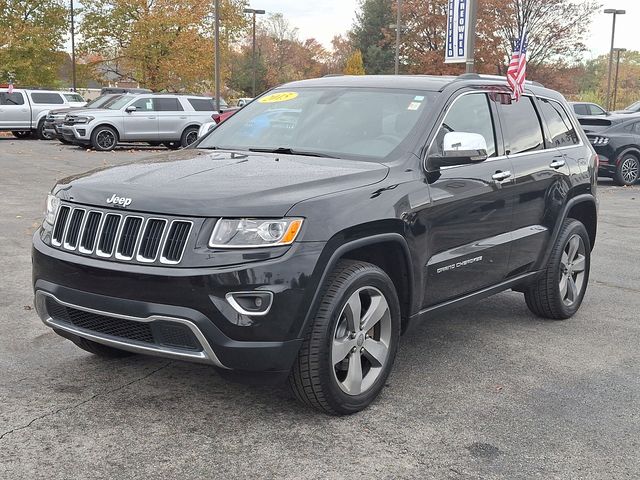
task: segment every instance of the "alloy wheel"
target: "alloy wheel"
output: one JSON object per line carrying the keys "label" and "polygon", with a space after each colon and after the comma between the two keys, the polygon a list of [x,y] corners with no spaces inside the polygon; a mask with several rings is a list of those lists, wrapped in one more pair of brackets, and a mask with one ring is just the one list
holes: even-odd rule
{"label": "alloy wheel", "polygon": [[625,182],[629,183],[633,183],[637,180],[640,173],[640,162],[635,156],[629,156],[622,160],[621,171],[621,175]]}
{"label": "alloy wheel", "polygon": [[574,234],[569,239],[564,248],[561,259],[559,287],[562,300],[565,305],[571,306],[577,301],[582,290],[585,279],[586,259],[586,250],[584,242],[580,235]]}
{"label": "alloy wheel", "polygon": [[196,131],[192,131],[188,132],[185,138],[185,142],[187,146],[190,145],[195,142],[198,138],[198,132]]}
{"label": "alloy wheel", "polygon": [[110,149],[115,145],[116,139],[112,131],[106,130],[102,130],[97,134],[96,139],[97,144],[99,145],[101,149]]}
{"label": "alloy wheel", "polygon": [[334,378],[342,391],[349,395],[360,395],[371,388],[382,372],[389,357],[389,349],[392,333],[391,314],[389,305],[384,295],[377,289],[373,287],[364,287],[355,291],[348,299],[339,316],[332,339],[331,352],[331,361]]}

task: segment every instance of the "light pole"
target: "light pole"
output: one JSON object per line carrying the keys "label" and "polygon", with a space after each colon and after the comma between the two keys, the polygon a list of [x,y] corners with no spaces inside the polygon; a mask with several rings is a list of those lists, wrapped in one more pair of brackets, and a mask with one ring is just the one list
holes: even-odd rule
{"label": "light pole", "polygon": [[256,95],[256,31],[256,15],[261,14],[265,14],[267,11],[257,9],[245,8],[243,13],[252,14],[253,18],[252,27],[252,96],[255,97]]}
{"label": "light pole", "polygon": [[475,40],[476,34],[477,12],[477,0],[468,0],[467,14],[469,15],[469,30],[467,33],[467,56],[465,72],[468,73],[474,73],[475,67]]}
{"label": "light pole", "polygon": [[617,109],[616,108],[617,102],[618,77],[619,72],[620,56],[621,52],[624,52],[628,49],[624,48],[613,48],[617,55],[614,84],[613,97],[613,110]]}
{"label": "light pole", "polygon": [[397,0],[397,10],[396,29],[396,33],[395,56],[395,75],[399,75],[399,54],[400,46],[401,24],[401,16],[402,0]]}
{"label": "light pole", "polygon": [[608,71],[607,91],[606,98],[606,109],[610,111],[611,76],[612,72],[613,55],[614,47],[615,31],[616,23],[616,19],[617,15],[622,15],[626,13],[626,10],[610,9],[604,9],[604,14],[613,14],[612,29],[611,44],[610,49]]}
{"label": "light pole", "polygon": [[220,50],[219,35],[220,37],[219,26],[220,21],[219,12],[219,8],[220,4],[219,0],[215,0],[215,64],[214,68],[215,82],[215,99],[216,111],[220,114],[220,89],[221,85],[220,76]]}
{"label": "light pole", "polygon": [[72,67],[72,90],[76,93],[76,67],[75,44],[75,33],[74,10],[74,1],[70,0],[70,12],[71,34],[71,45]]}

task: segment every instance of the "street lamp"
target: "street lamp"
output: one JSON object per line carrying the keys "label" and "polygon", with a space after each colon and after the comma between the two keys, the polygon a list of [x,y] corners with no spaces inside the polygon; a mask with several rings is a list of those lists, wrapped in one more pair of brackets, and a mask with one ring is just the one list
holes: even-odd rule
{"label": "street lamp", "polygon": [[252,36],[252,92],[252,96],[255,97],[256,95],[256,31],[256,15],[263,14],[267,11],[257,9],[245,8],[244,13],[253,15]]}
{"label": "street lamp", "polygon": [[609,57],[608,74],[607,90],[606,99],[606,106],[607,110],[610,110],[610,103],[611,83],[612,67],[613,59],[614,43],[615,35],[616,19],[617,15],[622,15],[626,13],[626,10],[610,9],[604,9],[604,14],[613,14],[611,44]]}
{"label": "street lamp", "polygon": [[70,7],[71,39],[71,46],[72,68],[72,88],[75,93],[76,91],[76,67],[75,44],[75,30],[74,7],[74,1],[70,0]]}
{"label": "street lamp", "polygon": [[616,110],[617,100],[618,78],[620,58],[621,53],[626,51],[628,49],[624,48],[614,48],[614,52],[616,52],[617,56],[616,65],[614,85],[613,100],[613,110]]}
{"label": "street lamp", "polygon": [[219,0],[215,0],[215,41],[215,64],[214,68],[215,72],[215,101],[216,111],[220,114],[220,90],[221,86],[220,73],[220,44],[219,40],[220,34],[219,28],[220,18],[219,14],[220,8],[220,4]]}

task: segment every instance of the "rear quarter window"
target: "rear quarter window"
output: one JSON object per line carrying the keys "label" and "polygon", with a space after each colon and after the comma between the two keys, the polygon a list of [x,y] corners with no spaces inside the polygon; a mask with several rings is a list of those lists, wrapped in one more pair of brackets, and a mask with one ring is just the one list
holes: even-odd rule
{"label": "rear quarter window", "polygon": [[30,94],[32,100],[34,104],[64,104],[63,98],[60,94],[54,93],[47,93],[35,92]]}
{"label": "rear quarter window", "polygon": [[566,112],[560,103],[546,99],[539,99],[539,103],[542,115],[546,123],[550,138],[551,144],[555,147],[561,147],[575,145],[579,144],[579,138],[576,132],[575,128]]}

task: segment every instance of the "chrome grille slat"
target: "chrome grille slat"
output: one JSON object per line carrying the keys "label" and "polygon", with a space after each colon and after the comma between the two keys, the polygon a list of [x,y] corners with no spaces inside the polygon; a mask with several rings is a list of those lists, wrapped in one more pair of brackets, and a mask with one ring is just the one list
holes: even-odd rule
{"label": "chrome grille slat", "polygon": [[136,214],[121,213],[117,210],[104,209],[64,204],[59,207],[51,234],[51,246],[71,252],[103,259],[150,264],[176,265],[181,262],[192,234],[194,224],[192,220],[172,217],[166,218]]}

